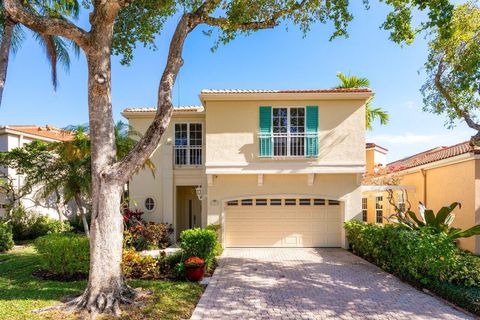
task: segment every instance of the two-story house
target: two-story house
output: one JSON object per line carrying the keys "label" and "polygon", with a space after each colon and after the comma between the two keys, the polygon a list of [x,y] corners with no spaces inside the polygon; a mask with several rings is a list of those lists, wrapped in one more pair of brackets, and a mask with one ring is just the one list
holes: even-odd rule
{"label": "two-story house", "polygon": [[[129,185],[131,205],[146,211],[146,218],[153,221],[171,223],[174,227],[176,239],[182,230],[210,224],[221,224],[222,242],[225,247],[338,247],[346,245],[342,223],[353,218],[361,219],[361,183],[365,165],[365,103],[373,94],[369,89],[328,89],[324,90],[202,90],[199,96],[202,106],[176,107],[171,122],[152,158],[158,170],[155,178],[147,171],[142,171],[133,177]],[[156,108],[128,108],[122,113],[136,130],[144,132],[155,114]]]}

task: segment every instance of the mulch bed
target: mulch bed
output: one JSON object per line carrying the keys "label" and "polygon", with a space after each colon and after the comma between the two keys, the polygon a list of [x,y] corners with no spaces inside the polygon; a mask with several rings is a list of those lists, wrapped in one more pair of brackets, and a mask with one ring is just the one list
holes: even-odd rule
{"label": "mulch bed", "polygon": [[88,278],[88,274],[79,272],[71,275],[65,275],[53,273],[47,270],[43,269],[40,269],[33,272],[32,275],[36,278],[43,280],[57,281],[64,282],[70,282],[84,280]]}

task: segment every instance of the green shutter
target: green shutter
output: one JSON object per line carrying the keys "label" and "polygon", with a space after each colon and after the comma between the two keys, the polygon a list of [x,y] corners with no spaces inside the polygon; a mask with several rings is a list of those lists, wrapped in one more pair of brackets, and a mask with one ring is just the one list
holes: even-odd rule
{"label": "green shutter", "polygon": [[260,106],[259,111],[259,153],[260,157],[270,157],[272,154],[272,141],[271,137],[272,131],[272,106]]}
{"label": "green shutter", "polygon": [[306,157],[314,157],[318,156],[318,106],[306,106],[306,135],[307,133],[306,142]]}

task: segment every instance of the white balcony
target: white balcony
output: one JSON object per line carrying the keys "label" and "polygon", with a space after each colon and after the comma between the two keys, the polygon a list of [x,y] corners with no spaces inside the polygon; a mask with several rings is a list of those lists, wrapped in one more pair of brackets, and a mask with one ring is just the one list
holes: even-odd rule
{"label": "white balcony", "polygon": [[301,133],[259,133],[259,139],[260,157],[279,158],[291,157],[292,158],[297,157],[302,158],[307,156],[307,143],[317,143],[317,133]]}
{"label": "white balcony", "polygon": [[198,166],[202,165],[202,146],[174,146],[174,166]]}

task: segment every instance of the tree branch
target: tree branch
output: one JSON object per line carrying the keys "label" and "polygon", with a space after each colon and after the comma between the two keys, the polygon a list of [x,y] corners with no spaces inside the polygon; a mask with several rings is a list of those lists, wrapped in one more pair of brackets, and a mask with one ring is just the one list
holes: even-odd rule
{"label": "tree branch", "polygon": [[171,94],[176,77],[183,63],[182,54],[185,41],[188,35],[200,22],[191,14],[184,14],[181,18],[177,26],[170,44],[167,63],[161,78],[158,90],[157,111],[153,120],[146,132],[131,151],[120,161],[112,165],[106,169],[104,174],[107,178],[116,180],[123,183],[129,180],[138,167],[145,163],[145,162],[157,147],[162,136],[169,124],[173,110],[172,98]]}
{"label": "tree branch", "polygon": [[57,18],[40,16],[26,10],[18,0],[4,0],[3,4],[5,9],[11,17],[14,20],[23,24],[29,28],[41,34],[62,36],[73,41],[84,50],[88,52],[89,46],[89,33],[75,25],[63,19]]}
{"label": "tree branch", "polygon": [[243,31],[248,30],[258,30],[262,29],[273,28],[278,25],[278,21],[276,20],[254,21],[236,24],[231,24],[227,18],[220,18],[208,16],[201,18],[202,23],[206,24],[210,26],[214,26],[218,27],[222,29],[231,30],[239,30]]}
{"label": "tree branch", "polygon": [[228,18],[222,17],[216,17],[208,16],[208,14],[215,6],[219,1],[213,0],[207,2],[197,10],[200,17],[202,23],[212,26],[215,26],[225,30],[229,30],[233,31],[237,30],[241,31],[250,30],[257,30],[264,29],[273,28],[277,26],[280,18],[286,15],[294,12],[303,8],[308,1],[304,0],[298,3],[295,3],[289,7],[272,13],[271,18],[261,21],[249,21],[237,23],[232,23]]}
{"label": "tree branch", "polygon": [[442,76],[444,72],[444,66],[442,61],[440,60],[437,71],[435,75],[435,85],[444,98],[446,99],[449,105],[453,108],[455,112],[458,116],[463,118],[469,127],[479,132],[480,132],[480,124],[476,123],[472,118],[469,112],[458,107],[458,106],[448,91],[444,86],[441,80]]}
{"label": "tree branch", "polygon": [[230,23],[227,18],[208,16],[220,2],[219,0],[207,0],[193,13],[187,13],[182,16],[177,26],[170,44],[166,67],[165,68],[159,85],[158,94],[157,111],[153,120],[144,135],[130,152],[121,160],[110,166],[103,172],[103,176],[107,179],[112,179],[125,184],[131,177],[139,166],[143,165],[157,147],[160,141],[162,136],[169,124],[173,110],[172,97],[172,91],[174,83],[180,69],[183,64],[182,53],[184,44],[188,34],[200,24],[207,24],[219,27],[225,30],[255,30],[275,27],[282,16],[292,13],[303,8],[307,1],[305,0],[299,3],[295,3],[286,8],[273,13],[270,18],[264,21],[255,21],[235,23]]}

